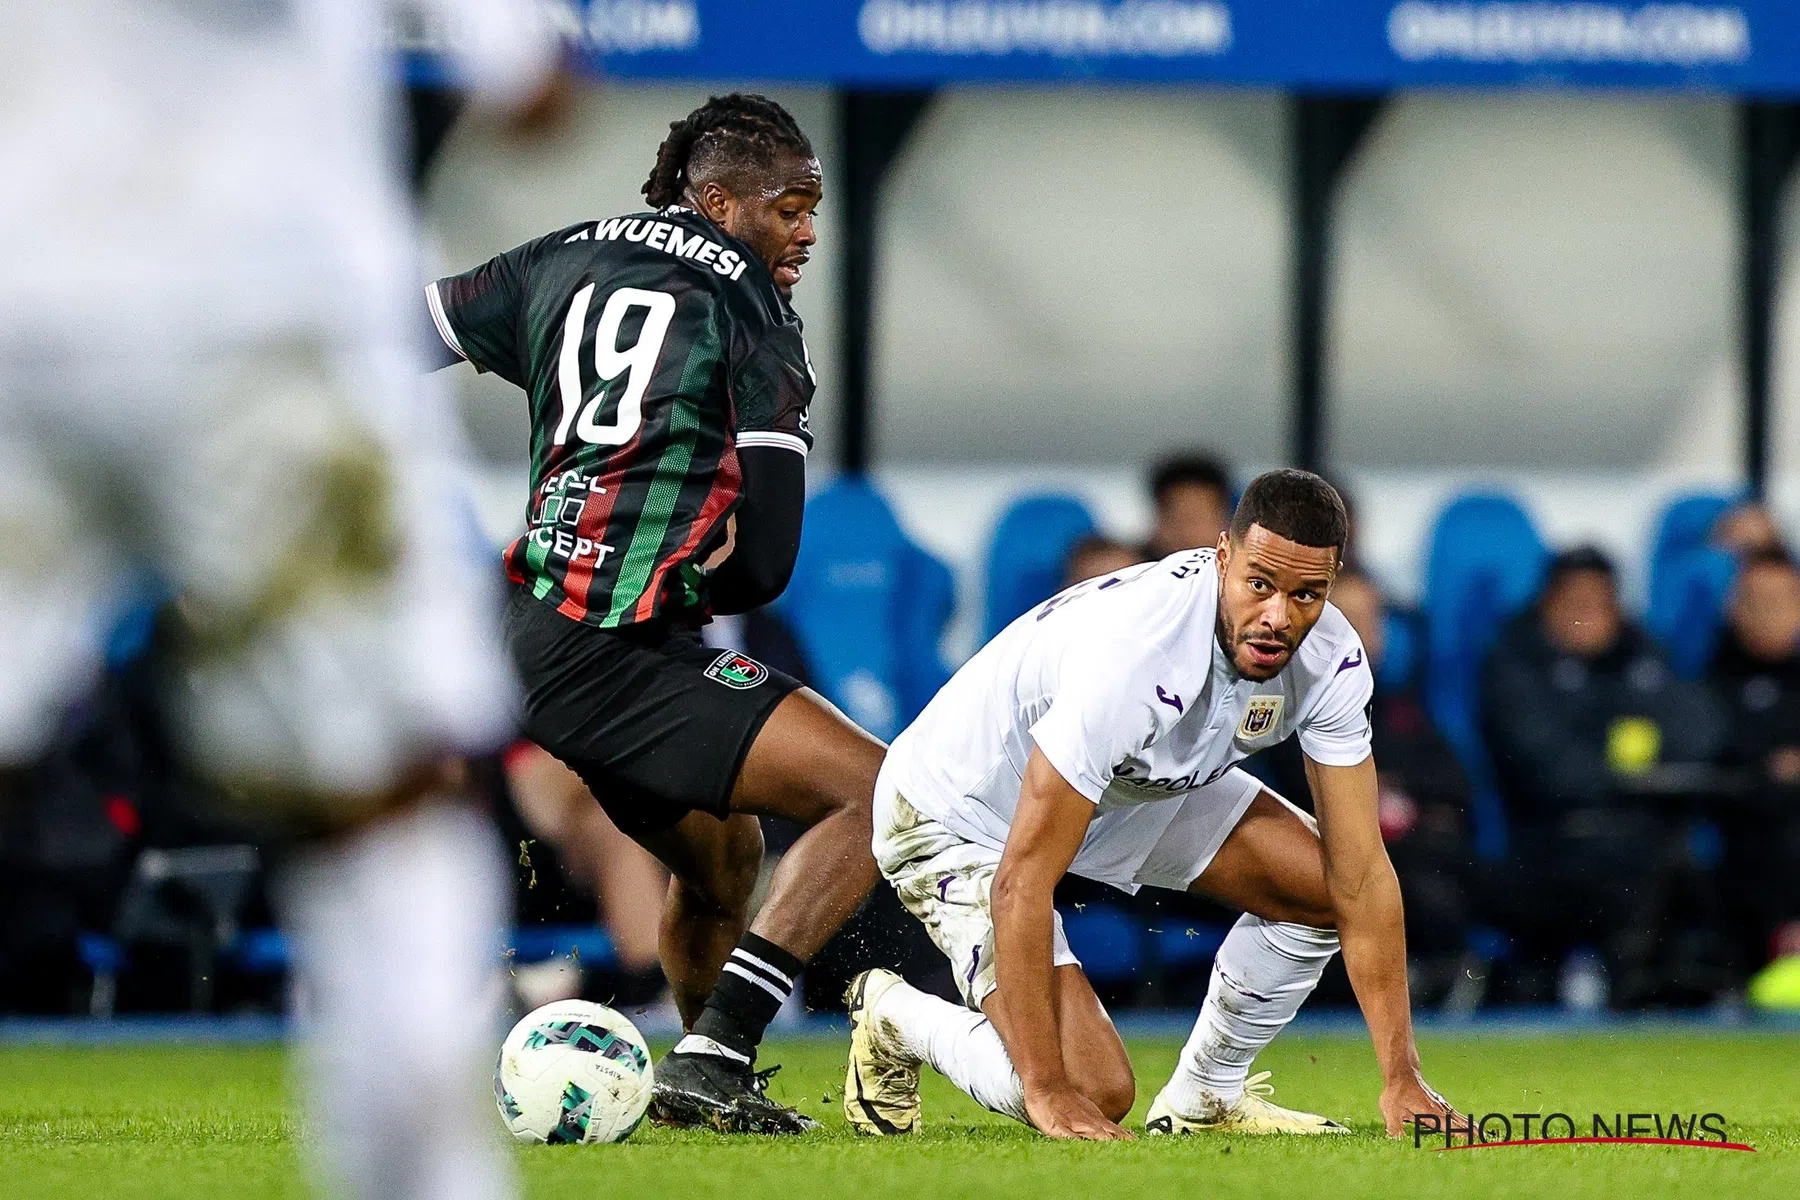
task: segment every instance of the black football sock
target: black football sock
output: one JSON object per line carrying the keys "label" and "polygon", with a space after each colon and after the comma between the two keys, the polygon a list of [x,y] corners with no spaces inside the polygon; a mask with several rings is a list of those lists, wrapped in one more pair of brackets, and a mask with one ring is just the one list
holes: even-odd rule
{"label": "black football sock", "polygon": [[803,964],[787,951],[753,933],[746,933],[727,961],[701,1015],[693,1027],[693,1037],[709,1039],[735,1056],[751,1062],[767,1027],[792,992]]}

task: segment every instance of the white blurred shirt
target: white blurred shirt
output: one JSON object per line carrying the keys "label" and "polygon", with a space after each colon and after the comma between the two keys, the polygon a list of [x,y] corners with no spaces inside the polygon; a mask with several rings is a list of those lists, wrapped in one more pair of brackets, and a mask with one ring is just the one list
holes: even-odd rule
{"label": "white blurred shirt", "polygon": [[[172,352],[180,345],[233,340],[296,324],[332,334],[406,328],[417,274],[414,224],[403,184],[399,63],[387,46],[390,6],[382,0],[6,0],[0,15],[0,356],[45,337],[62,344],[78,329],[90,354]],[[461,74],[478,93],[503,104],[533,92],[556,57],[555,39],[528,0],[422,0],[443,24],[457,31]]]}

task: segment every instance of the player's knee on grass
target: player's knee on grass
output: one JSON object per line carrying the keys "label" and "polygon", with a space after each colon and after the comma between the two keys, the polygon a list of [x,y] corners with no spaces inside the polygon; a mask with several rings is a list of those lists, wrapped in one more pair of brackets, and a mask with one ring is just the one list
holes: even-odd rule
{"label": "player's knee on grass", "polygon": [[1122,1122],[1129,1113],[1135,1101],[1135,1080],[1128,1062],[1099,1072],[1096,1078],[1082,1084],[1084,1094],[1108,1119],[1116,1123]]}

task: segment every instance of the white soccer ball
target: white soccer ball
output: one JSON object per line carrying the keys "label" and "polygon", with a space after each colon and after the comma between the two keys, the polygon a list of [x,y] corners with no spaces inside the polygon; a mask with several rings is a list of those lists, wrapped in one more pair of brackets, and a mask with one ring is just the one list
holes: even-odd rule
{"label": "white soccer ball", "polygon": [[518,1021],[503,1043],[494,1078],[497,1106],[508,1129],[518,1141],[534,1144],[596,1144],[623,1142],[641,1123],[652,1096],[652,1070],[648,1046],[628,1018],[605,1006],[576,999],[546,1004]]}

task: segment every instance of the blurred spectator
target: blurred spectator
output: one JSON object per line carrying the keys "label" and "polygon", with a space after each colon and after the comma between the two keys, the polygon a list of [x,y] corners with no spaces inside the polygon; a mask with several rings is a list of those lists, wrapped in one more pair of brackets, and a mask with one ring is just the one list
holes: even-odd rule
{"label": "blurred spectator", "polygon": [[101,764],[117,754],[124,729],[114,713],[116,693],[101,692],[91,706],[72,715],[46,752],[21,773],[21,785],[0,809],[0,1012],[66,1014],[86,1008],[89,977],[76,949],[82,933],[111,931],[130,863],[139,822],[132,796],[109,791]]}
{"label": "blurred spectator", "polygon": [[1151,472],[1150,486],[1155,512],[1155,521],[1147,549],[1156,560],[1181,550],[1216,545],[1221,532],[1227,527],[1233,507],[1233,491],[1228,467],[1220,460],[1206,453],[1184,453],[1161,460]]}
{"label": "blurred spectator", "polygon": [[1721,516],[1712,529],[1710,540],[1715,547],[1741,557],[1760,551],[1780,550],[1782,546],[1780,531],[1768,509],[1759,503],[1743,503],[1734,507]]}
{"label": "blurred spectator", "polygon": [[1536,603],[1505,627],[1486,664],[1482,684],[1483,724],[1513,833],[1513,872],[1503,890],[1508,921],[1537,955],[1559,955],[1589,945],[1604,953],[1616,1001],[1628,1004],[1647,1000],[1661,983],[1652,961],[1673,886],[1667,828],[1648,787],[1661,766],[1709,762],[1717,749],[1720,721],[1705,689],[1675,677],[1660,649],[1621,612],[1615,567],[1601,551],[1585,546],[1556,556]]}
{"label": "blurred spectator", "polygon": [[1741,935],[1741,958],[1751,967],[1770,957],[1772,940],[1783,923],[1800,917],[1800,769],[1800,573],[1792,559],[1779,549],[1760,549],[1746,557],[1727,609],[1727,624],[1707,676],[1727,722],[1720,763],[1750,776],[1751,786],[1746,802],[1728,809],[1724,817],[1727,869],[1724,874],[1730,907],[1730,928]]}
{"label": "blurred spectator", "polygon": [[1083,538],[1072,547],[1065,563],[1063,582],[1065,587],[1103,576],[1146,561],[1145,552],[1139,547],[1098,535]]}
{"label": "blurred spectator", "polygon": [[1558,824],[1570,814],[1611,807],[1619,801],[1618,783],[1663,763],[1689,763],[1709,761],[1717,744],[1719,721],[1705,694],[1673,677],[1659,648],[1622,613],[1614,565],[1601,551],[1586,547],[1562,553],[1553,561],[1536,604],[1505,628],[1489,659],[1483,681],[1484,717],[1503,792],[1514,820],[1528,824]]}
{"label": "blurred spectator", "polygon": [[1722,761],[1731,766],[1751,769],[1772,785],[1800,785],[1800,571],[1783,551],[1768,549],[1753,552],[1744,563],[1726,611],[1727,624],[1709,673],[1728,718]]}
{"label": "blurred spectator", "polygon": [[668,877],[661,864],[633,840],[619,832],[576,774],[536,744],[520,741],[505,757],[507,785],[519,816],[530,833],[548,842],[574,883],[588,890],[595,898],[600,920],[612,939],[617,969],[594,973],[584,970],[581,980],[570,979],[566,995],[580,994],[621,1007],[649,1004],[666,991],[658,950],[659,926]]}

